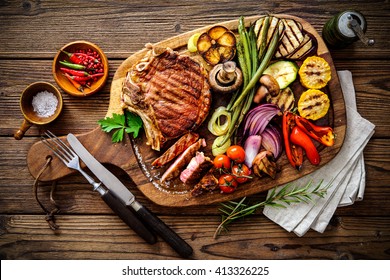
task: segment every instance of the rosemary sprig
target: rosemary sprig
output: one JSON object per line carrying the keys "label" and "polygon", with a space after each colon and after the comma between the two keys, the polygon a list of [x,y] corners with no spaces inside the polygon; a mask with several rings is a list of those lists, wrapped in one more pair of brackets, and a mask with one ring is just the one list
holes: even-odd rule
{"label": "rosemary sprig", "polygon": [[258,209],[267,205],[268,206],[286,208],[286,204],[289,205],[293,203],[302,203],[300,202],[308,203],[312,200],[312,196],[315,195],[322,198],[326,195],[328,189],[331,185],[331,182],[323,188],[322,185],[323,181],[322,180],[312,189],[312,181],[308,182],[304,187],[292,186],[291,182],[278,191],[274,188],[264,201],[251,205],[245,204],[246,197],[242,198],[239,202],[231,201],[219,204],[222,206],[219,210],[223,213],[221,221],[215,232],[214,237],[215,239],[223,230],[228,231],[227,226],[232,222],[252,214]]}

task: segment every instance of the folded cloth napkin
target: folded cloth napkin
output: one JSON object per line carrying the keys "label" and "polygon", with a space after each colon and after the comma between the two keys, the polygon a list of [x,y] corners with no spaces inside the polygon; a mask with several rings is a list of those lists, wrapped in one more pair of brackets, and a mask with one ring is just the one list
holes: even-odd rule
{"label": "folded cloth napkin", "polygon": [[264,215],[288,231],[292,231],[299,236],[303,236],[310,228],[314,230],[322,233],[326,228],[337,207],[342,206],[350,205],[359,200],[362,200],[365,187],[365,173],[363,153],[364,148],[373,134],[375,126],[370,122],[360,116],[356,109],[356,100],[351,71],[338,71],[338,73],[344,97],[346,107],[347,127],[344,142],[338,154],[327,164],[312,173],[298,179],[292,182],[294,186],[305,186],[308,182],[312,182],[313,188],[322,181],[322,186],[330,185],[324,199],[313,195],[313,201],[306,203],[297,203],[286,205],[286,208],[278,208],[266,206],[263,211]]}

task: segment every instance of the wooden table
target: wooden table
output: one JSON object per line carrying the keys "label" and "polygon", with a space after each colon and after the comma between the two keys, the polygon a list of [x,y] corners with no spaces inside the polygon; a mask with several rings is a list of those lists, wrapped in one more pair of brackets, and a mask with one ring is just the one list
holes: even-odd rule
{"label": "wooden table", "polygon": [[[120,170],[110,167],[141,201],[169,225],[194,248],[193,259],[389,259],[390,255],[390,124],[389,111],[390,52],[388,32],[390,28],[390,3],[383,1],[355,1],[350,3],[343,1],[157,1],[31,1],[0,1],[0,148],[0,259],[177,259],[177,255],[161,238],[156,245],[147,245],[108,208],[80,175],[73,175],[58,182],[55,197],[62,210],[56,220],[60,228],[56,233],[49,229],[41,209],[34,198],[32,190],[33,179],[27,168],[26,155],[32,144],[36,143],[43,128],[33,127],[21,141],[14,140],[13,134],[22,121],[19,105],[19,95],[27,85],[40,80],[55,83],[51,73],[51,64],[57,49],[71,41],[82,39],[97,43],[108,56],[110,69],[108,82],[101,92],[87,98],[78,98],[63,94],[65,106],[59,119],[46,127],[58,135],[85,133],[95,128],[98,120],[104,117],[108,106],[110,85],[113,75],[123,60],[143,47],[145,43],[159,41],[207,25],[237,18],[242,15],[251,16],[268,12],[290,14],[304,18],[320,32],[325,22],[340,11],[354,9],[363,12],[368,22],[368,36],[377,40],[373,47],[365,47],[359,41],[344,49],[331,51],[337,70],[352,70],[357,96],[357,104],[359,113],[376,125],[375,134],[364,151],[367,176],[364,200],[348,207],[338,209],[325,232],[321,234],[311,231],[301,238],[282,229],[259,213],[231,226],[231,231],[214,240],[213,235],[220,218],[217,205],[182,208],[161,207],[152,203],[138,191],[130,179]],[[49,207],[50,183],[40,185],[38,196]],[[263,200],[266,194],[258,194],[252,199]]]}

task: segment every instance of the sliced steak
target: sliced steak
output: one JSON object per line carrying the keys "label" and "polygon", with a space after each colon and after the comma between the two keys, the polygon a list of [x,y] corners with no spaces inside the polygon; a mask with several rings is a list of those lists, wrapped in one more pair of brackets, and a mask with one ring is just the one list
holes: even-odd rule
{"label": "sliced steak", "polygon": [[206,146],[206,142],[204,138],[200,139],[185,150],[169,167],[164,173],[161,178],[161,182],[164,182],[169,181],[178,177],[183,169],[184,169],[194,156],[199,149]]}
{"label": "sliced steak", "polygon": [[196,183],[210,170],[213,165],[212,161],[209,157],[205,157],[203,152],[197,152],[195,156],[191,160],[185,170],[182,171],[180,175],[180,179],[183,183],[188,184],[192,184]]}
{"label": "sliced steak", "polygon": [[169,148],[159,157],[152,162],[152,166],[157,167],[161,167],[165,165],[171,161],[186,150],[187,148],[193,144],[199,139],[199,135],[196,133],[191,132],[184,135],[176,142]]}
{"label": "sliced steak", "polygon": [[122,90],[122,104],[124,108],[139,115],[142,118],[145,129],[147,140],[147,144],[151,145],[152,149],[159,150],[166,141],[170,139],[179,137],[188,132],[194,130],[200,126],[207,116],[211,105],[211,94],[206,71],[203,66],[188,56],[179,54],[179,53],[168,48],[160,54],[155,54],[153,49],[139,62],[128,72]]}

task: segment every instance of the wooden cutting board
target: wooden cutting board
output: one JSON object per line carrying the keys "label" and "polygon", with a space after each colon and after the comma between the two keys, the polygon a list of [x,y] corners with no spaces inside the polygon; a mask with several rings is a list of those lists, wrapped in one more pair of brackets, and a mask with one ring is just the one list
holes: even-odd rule
{"label": "wooden cutting board", "polygon": [[[150,169],[150,162],[159,154],[144,144],[144,134],[134,140],[128,137],[121,143],[111,143],[111,135],[105,133],[98,127],[91,131],[77,136],[89,151],[103,164],[112,164],[123,169],[131,178],[144,195],[157,204],[166,206],[177,207],[196,205],[205,205],[239,198],[268,190],[274,187],[282,185],[317,170],[319,166],[313,166],[305,159],[303,168],[299,172],[291,167],[284,153],[277,162],[281,170],[274,181],[268,177],[252,179],[249,183],[241,185],[233,194],[224,194],[216,193],[193,197],[186,191],[179,187],[164,188],[158,182],[158,177],[163,171]],[[332,105],[327,117],[328,124],[332,125],[337,136],[334,146],[325,148],[320,151],[321,161],[320,166],[327,164],[339,152],[344,140],[346,128],[346,114],[344,100],[337,73],[330,54],[322,39],[313,27],[303,19],[287,15],[275,15],[279,17],[292,18],[302,23],[304,29],[316,37],[318,44],[317,55],[324,57],[331,64],[332,78],[325,89],[331,98]],[[46,156],[52,156],[53,159],[49,167],[41,176],[42,181],[58,180],[74,172],[63,165],[48,149],[41,141],[31,147],[27,156],[27,163],[31,174],[35,178],[45,162]],[[146,54],[147,50],[143,49],[126,59],[117,70],[112,81],[109,106],[106,116],[110,116],[114,113],[123,114],[120,100],[122,85],[128,70]],[[154,46],[164,48],[169,47],[180,52],[190,55],[195,59],[201,61],[197,55],[187,53],[186,48],[187,42],[192,34],[207,31],[214,24],[177,36],[155,44]],[[213,139],[206,129],[208,118],[199,131],[201,136],[206,138],[207,142],[205,154],[211,154],[210,149]],[[237,31],[238,19],[230,21],[219,23],[233,31]],[[247,27],[254,22],[259,16],[245,18]],[[331,174],[323,174],[328,177]],[[213,107],[216,108],[215,100]]]}

